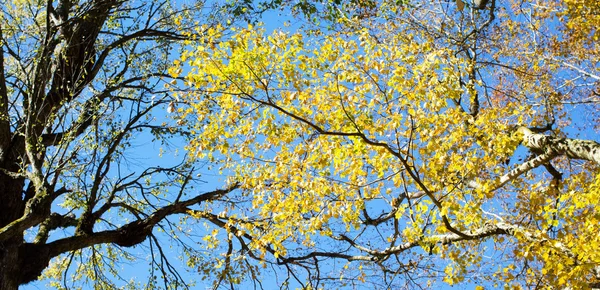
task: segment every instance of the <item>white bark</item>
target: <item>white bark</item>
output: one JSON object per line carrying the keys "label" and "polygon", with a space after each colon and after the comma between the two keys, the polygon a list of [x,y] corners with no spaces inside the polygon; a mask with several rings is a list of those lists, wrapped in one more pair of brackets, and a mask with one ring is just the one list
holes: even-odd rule
{"label": "white bark", "polygon": [[585,140],[565,138],[561,138],[534,133],[530,130],[524,127],[519,127],[518,132],[524,135],[523,136],[522,144],[530,149],[540,151],[554,155],[564,155],[573,159],[579,159],[591,161],[600,164],[600,144],[592,140]]}
{"label": "white bark", "polygon": [[[526,127],[520,127],[516,133],[522,135],[522,144],[533,151],[538,152],[542,152],[538,156],[521,164],[496,180],[496,182],[487,190],[494,191],[520,175],[546,163],[558,156],[563,155],[573,159],[578,159],[590,161],[600,164],[600,144],[592,140],[585,140],[566,138],[561,138],[534,133]],[[482,189],[483,185],[473,180],[467,182],[468,186],[478,189]]]}

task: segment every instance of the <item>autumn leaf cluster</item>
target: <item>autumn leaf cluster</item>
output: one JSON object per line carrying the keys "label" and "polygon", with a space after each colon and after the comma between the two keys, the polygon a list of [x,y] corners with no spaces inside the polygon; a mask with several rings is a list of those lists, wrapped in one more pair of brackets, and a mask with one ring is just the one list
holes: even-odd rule
{"label": "autumn leaf cluster", "polygon": [[[391,6],[382,3],[373,17],[345,19],[340,15],[341,28],[326,30],[277,28],[272,31],[259,24],[227,31],[227,38],[222,27],[211,28],[170,70],[174,77],[185,71],[185,84],[194,89],[180,97],[188,104],[179,110],[177,118],[195,130],[187,149],[199,159],[209,159],[225,174],[238,181],[250,207],[231,206],[229,223],[242,233],[253,237],[252,248],[281,262],[300,261],[308,252],[321,259],[337,258],[369,267],[358,272],[390,277],[404,272],[405,278],[432,282],[435,271],[442,270],[442,281],[451,284],[468,281],[484,285],[579,287],[597,281],[600,218],[594,209],[599,200],[597,164],[575,161],[572,155],[556,151],[550,160],[527,167],[528,162],[545,151],[521,146],[523,136],[515,132],[522,125],[541,133],[559,137],[582,135],[596,137],[598,85],[598,8],[594,1],[547,1],[540,4],[494,0],[493,10],[458,9],[450,3]],[[335,254],[314,255],[316,247]]]}

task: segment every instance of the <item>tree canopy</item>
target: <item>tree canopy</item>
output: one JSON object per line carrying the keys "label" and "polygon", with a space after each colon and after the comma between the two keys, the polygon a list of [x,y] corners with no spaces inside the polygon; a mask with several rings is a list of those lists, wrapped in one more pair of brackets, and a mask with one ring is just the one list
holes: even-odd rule
{"label": "tree canopy", "polygon": [[591,287],[599,282],[598,227],[600,145],[591,139],[597,138],[599,87],[598,46],[599,5],[583,1],[496,1],[472,3],[461,1],[441,1],[381,2],[362,13],[340,14],[327,30],[321,23],[306,24],[298,29],[256,25],[231,29],[232,35],[224,37],[219,28],[207,31],[193,49],[186,51],[171,70],[174,77],[185,71],[186,84],[196,89],[179,95],[188,106],[180,108],[178,121],[193,128],[188,150],[199,159],[213,162],[238,181],[246,203],[233,203],[221,219],[225,230],[236,234],[227,243],[240,243],[242,257],[251,253],[268,263],[295,265],[303,274],[297,281],[310,288],[369,283],[382,287],[467,283],[487,287],[536,288]]}
{"label": "tree canopy", "polygon": [[[592,288],[600,285],[600,214],[595,210],[600,200],[598,125],[600,95],[599,38],[600,4],[586,0],[515,1],[511,0],[401,1],[190,1],[60,0],[56,1],[10,0],[1,9],[0,26],[0,289],[13,289],[39,279],[55,288],[189,288],[202,284],[225,287],[330,289],[347,287],[412,288],[462,284],[484,288]],[[146,264],[150,275],[134,281],[121,272],[126,264]],[[278,21],[260,16],[264,13],[281,13]]]}
{"label": "tree canopy", "polygon": [[[137,1],[103,0],[81,1],[63,0],[55,1],[15,0],[2,1],[0,23],[0,289],[12,289],[40,278],[49,278],[51,287],[67,287],[90,284],[98,288],[109,289],[121,285],[156,287],[159,281],[164,288],[184,285],[184,281],[174,270],[171,259],[163,249],[168,241],[157,237],[161,232],[177,241],[178,221],[166,219],[171,215],[185,213],[189,207],[221,196],[236,187],[224,183],[216,187],[200,188],[195,165],[190,163],[186,154],[175,154],[174,142],[187,134],[164,115],[170,104],[177,101],[165,84],[174,80],[166,72],[172,61],[170,57],[190,35],[183,35],[199,25],[212,26],[225,21],[226,7],[200,1],[185,5],[168,1]],[[151,272],[147,280],[133,281],[119,275],[122,264],[138,259],[130,247],[143,242],[150,252],[147,265]],[[160,149],[169,158],[158,159]]]}

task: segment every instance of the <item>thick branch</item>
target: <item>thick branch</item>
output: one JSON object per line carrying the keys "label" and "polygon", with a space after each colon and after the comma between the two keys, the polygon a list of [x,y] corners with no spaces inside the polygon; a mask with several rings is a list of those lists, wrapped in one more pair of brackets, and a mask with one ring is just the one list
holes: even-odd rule
{"label": "thick branch", "polygon": [[40,224],[39,230],[37,235],[33,243],[36,244],[45,243],[48,238],[50,231],[59,228],[63,228],[77,225],[77,221],[73,215],[61,215],[56,213],[52,213],[45,221]]}
{"label": "thick branch", "polygon": [[[500,188],[510,181],[523,174],[524,173],[529,171],[548,162],[553,158],[556,157],[556,154],[552,152],[548,152],[540,155],[518,166],[496,180],[487,190],[492,191],[496,190]],[[471,179],[468,184],[470,186],[479,189],[483,189],[483,186]]]}
{"label": "thick branch", "polygon": [[176,203],[160,208],[143,220],[139,220],[125,225],[115,230],[95,233],[88,235],[77,236],[56,241],[47,245],[53,248],[52,252],[57,255],[64,252],[76,250],[82,248],[78,246],[80,240],[86,247],[98,244],[100,240],[104,243],[113,243],[127,247],[135,245],[143,241],[151,231],[153,227],[167,216],[174,214],[187,212],[189,206],[216,199],[240,187],[236,184],[228,188],[217,190],[202,194],[194,198]]}
{"label": "thick branch", "polygon": [[35,189],[35,196],[27,201],[24,212],[20,218],[14,220],[10,223],[0,229],[0,243],[10,239],[15,236],[21,235],[26,230],[43,222],[50,214],[51,203],[56,198],[62,194],[63,194],[69,191],[64,187],[56,190],[46,182],[42,181],[42,186],[30,185],[30,186]]}
{"label": "thick branch", "polygon": [[564,155],[573,159],[579,159],[591,161],[600,164],[600,144],[592,140],[585,140],[566,138],[561,138],[534,133],[526,127],[520,127],[517,131],[523,135],[523,139],[522,144],[530,149],[545,152],[551,152],[557,155]]}
{"label": "thick branch", "polygon": [[230,187],[201,194],[191,199],[171,204],[157,210],[146,218],[129,223],[116,229],[98,232],[85,235],[79,235],[57,240],[47,244],[42,244],[26,243],[21,246],[20,251],[22,259],[21,262],[22,270],[20,280],[20,284],[27,283],[36,279],[47,266],[49,262],[52,258],[64,253],[78,250],[100,244],[114,244],[125,247],[129,247],[134,246],[144,241],[151,233],[155,225],[156,225],[169,215],[187,212],[189,206],[216,199],[238,188],[239,184],[235,184]]}
{"label": "thick branch", "polygon": [[[487,190],[494,191],[515,178],[528,171],[542,165],[547,165],[549,161],[558,156],[563,155],[573,159],[579,159],[591,161],[600,164],[600,144],[592,140],[585,140],[565,138],[561,138],[534,133],[529,129],[525,127],[519,127],[517,134],[522,134],[522,144],[526,147],[535,152],[544,152],[532,159],[518,166],[506,174],[497,179]],[[561,175],[552,166],[548,169],[554,178],[560,179]],[[472,180],[467,184],[473,188],[483,189],[482,185]]]}

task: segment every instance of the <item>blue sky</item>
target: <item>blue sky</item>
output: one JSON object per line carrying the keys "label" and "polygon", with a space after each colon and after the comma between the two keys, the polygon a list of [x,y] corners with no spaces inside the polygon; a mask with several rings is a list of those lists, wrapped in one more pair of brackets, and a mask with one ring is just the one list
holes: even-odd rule
{"label": "blue sky", "polygon": [[[139,135],[134,140],[134,144],[128,153],[131,158],[138,165],[133,165],[128,170],[137,171],[142,170],[148,165],[157,166],[169,166],[181,159],[184,153],[183,147],[186,143],[182,140],[174,140],[173,147],[169,148],[151,142],[151,136],[147,135]],[[118,265],[119,273],[123,278],[138,278],[143,284],[145,277],[149,274],[148,261],[149,254],[147,246],[138,246],[132,251],[136,256],[140,257],[140,261],[130,264]],[[210,283],[205,285],[194,270],[184,267],[177,261],[177,257],[181,255],[181,249],[176,245],[170,246],[168,239],[164,239],[166,251],[173,257],[172,262],[186,280],[197,280],[197,285],[192,289],[201,289],[210,288]],[[214,171],[200,165],[198,169],[201,172],[204,182],[200,187],[208,191],[222,187],[227,174],[220,175]],[[301,23],[296,23],[290,18],[281,16],[279,11],[268,12],[264,16],[265,27],[268,32],[274,29],[284,27],[282,23],[291,22],[292,26],[284,29],[291,30]],[[282,278],[274,273],[277,273],[269,270],[263,277],[263,285],[265,289],[279,289],[279,286],[282,282]],[[44,281],[29,284],[22,289],[46,289]],[[171,122],[170,116],[165,112],[155,114],[158,124],[163,120]],[[474,284],[464,284],[456,289],[469,289],[474,288]],[[251,282],[238,287],[241,289],[252,286]],[[495,257],[491,255],[486,258],[494,262]],[[200,229],[200,226],[193,226],[195,230]],[[161,157],[160,150],[165,150]],[[176,221],[178,217],[173,217],[172,220]],[[200,237],[203,233],[195,233]],[[491,246],[491,244],[485,243],[484,245]],[[453,287],[445,286],[449,289]],[[193,243],[196,241],[188,241]]]}

